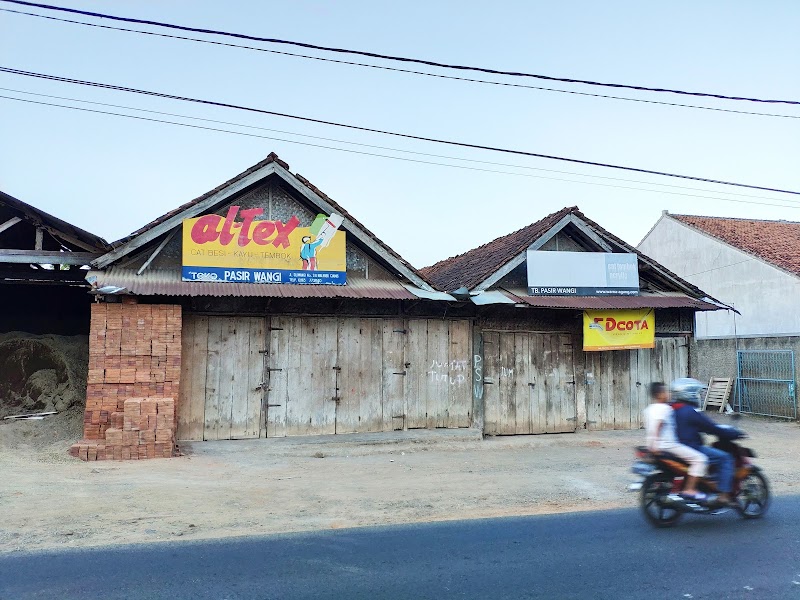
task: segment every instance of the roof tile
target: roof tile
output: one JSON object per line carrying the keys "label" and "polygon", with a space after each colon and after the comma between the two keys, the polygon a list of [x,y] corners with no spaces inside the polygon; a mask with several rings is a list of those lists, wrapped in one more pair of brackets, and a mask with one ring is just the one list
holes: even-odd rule
{"label": "roof tile", "polygon": [[564,217],[573,213],[580,214],[577,207],[566,207],[514,232],[501,237],[457,256],[448,258],[420,270],[438,289],[451,291],[463,286],[472,289],[526,249]]}
{"label": "roof tile", "polygon": [[796,275],[800,276],[800,223],[789,221],[779,221],[669,214],[672,218],[723,241],[732,246]]}

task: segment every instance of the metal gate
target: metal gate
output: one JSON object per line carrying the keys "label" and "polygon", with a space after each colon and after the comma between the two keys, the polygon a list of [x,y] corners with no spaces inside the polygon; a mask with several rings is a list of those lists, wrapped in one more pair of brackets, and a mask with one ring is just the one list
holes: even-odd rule
{"label": "metal gate", "polygon": [[737,355],[737,406],[741,412],[774,417],[795,419],[797,415],[797,407],[795,387],[795,375],[794,354],[792,350],[738,350]]}

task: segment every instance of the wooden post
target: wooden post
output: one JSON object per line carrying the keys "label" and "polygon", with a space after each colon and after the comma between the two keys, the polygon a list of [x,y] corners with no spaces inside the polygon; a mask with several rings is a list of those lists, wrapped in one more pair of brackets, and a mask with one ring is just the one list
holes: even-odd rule
{"label": "wooden post", "polygon": [[35,246],[35,250],[43,250],[43,238],[44,230],[38,226],[36,229]]}
{"label": "wooden post", "polygon": [[473,357],[472,361],[473,403],[472,411],[473,415],[472,424],[472,428],[479,429],[483,434],[485,425],[484,402],[484,350],[482,330],[476,321],[473,324]]}
{"label": "wooden post", "polygon": [[578,321],[580,324],[574,331],[572,339],[573,348],[574,379],[575,383],[574,388],[574,392],[576,396],[576,431],[588,429],[587,390],[587,386],[592,384],[587,376],[586,354],[583,350],[583,314],[581,311]]}

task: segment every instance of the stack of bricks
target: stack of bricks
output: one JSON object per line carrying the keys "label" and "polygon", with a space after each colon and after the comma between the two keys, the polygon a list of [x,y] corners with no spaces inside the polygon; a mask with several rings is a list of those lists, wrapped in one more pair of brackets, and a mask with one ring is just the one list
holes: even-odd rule
{"label": "stack of bricks", "polygon": [[124,411],[112,413],[108,427],[104,430],[104,440],[82,440],[71,447],[70,454],[83,460],[135,460],[155,458],[167,458],[172,456],[175,443],[175,404],[173,398],[132,398],[124,400]]}
{"label": "stack of bricks", "polygon": [[[86,408],[84,418],[84,437],[69,452],[87,461],[101,454],[96,447],[109,444],[107,433],[111,428],[125,432],[124,422],[127,399],[138,399],[140,403],[152,401],[162,402],[178,397],[181,366],[181,307],[172,305],[147,305],[127,302],[123,303],[96,303],[92,305],[91,317]],[[177,421],[173,401],[172,412],[172,448]],[[159,430],[149,425],[136,431],[143,432]],[[118,458],[106,452],[106,458]],[[137,454],[136,458],[150,458]],[[149,417],[159,414],[144,413]],[[162,456],[154,450],[149,453]],[[132,446],[129,442],[121,447]],[[116,440],[117,432],[111,435]],[[120,444],[112,443],[115,448]]]}

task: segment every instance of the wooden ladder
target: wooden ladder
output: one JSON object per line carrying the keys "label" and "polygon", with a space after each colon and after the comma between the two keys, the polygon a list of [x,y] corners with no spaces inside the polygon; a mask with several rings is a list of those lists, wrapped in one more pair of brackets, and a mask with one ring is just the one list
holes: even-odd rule
{"label": "wooden ladder", "polygon": [[733,378],[711,378],[702,408],[704,411],[711,407],[718,407],[718,412],[723,412],[728,402],[733,383]]}

